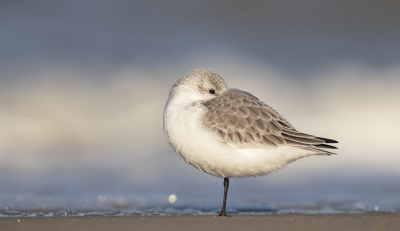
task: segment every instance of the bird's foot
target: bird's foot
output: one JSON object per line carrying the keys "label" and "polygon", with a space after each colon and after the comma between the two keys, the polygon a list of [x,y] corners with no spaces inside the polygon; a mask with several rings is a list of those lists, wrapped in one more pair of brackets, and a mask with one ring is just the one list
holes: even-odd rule
{"label": "bird's foot", "polygon": [[231,217],[231,216],[226,214],[225,211],[223,214],[222,212],[218,215],[221,217]]}

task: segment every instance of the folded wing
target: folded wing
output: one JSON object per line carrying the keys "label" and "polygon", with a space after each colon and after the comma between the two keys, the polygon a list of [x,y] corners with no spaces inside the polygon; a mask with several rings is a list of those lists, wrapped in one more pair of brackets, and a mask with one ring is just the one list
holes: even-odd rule
{"label": "folded wing", "polygon": [[286,120],[273,109],[269,106],[261,101],[250,93],[235,89],[229,89],[226,93],[204,103],[208,110],[204,117],[204,121],[206,126],[215,130],[224,142],[232,144],[236,146],[245,148],[251,146],[250,144],[257,144],[257,146],[268,148],[274,148],[282,146],[294,146],[303,148],[313,150],[323,155],[329,155],[334,153],[321,149],[338,149],[327,143],[337,143],[337,141],[319,137],[299,132]]}

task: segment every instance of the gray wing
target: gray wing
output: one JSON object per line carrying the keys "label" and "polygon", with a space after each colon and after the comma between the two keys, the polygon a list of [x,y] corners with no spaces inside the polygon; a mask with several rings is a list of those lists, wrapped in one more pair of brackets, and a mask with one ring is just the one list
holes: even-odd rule
{"label": "gray wing", "polygon": [[217,131],[219,135],[224,142],[233,144],[237,146],[245,148],[251,144],[260,144],[268,146],[268,148],[283,146],[295,146],[316,151],[326,155],[334,154],[325,150],[319,148],[324,148],[337,149],[334,147],[325,143],[338,143],[330,139],[322,138],[299,132],[286,120],[273,109],[248,92],[241,91],[236,89],[229,89],[227,92],[213,99],[203,103],[208,110],[204,117],[204,121],[206,126]]}

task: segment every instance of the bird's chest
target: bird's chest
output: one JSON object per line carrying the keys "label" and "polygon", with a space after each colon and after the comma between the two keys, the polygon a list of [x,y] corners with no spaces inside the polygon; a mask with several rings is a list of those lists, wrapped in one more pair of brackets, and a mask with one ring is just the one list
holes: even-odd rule
{"label": "bird's chest", "polygon": [[178,155],[187,162],[194,163],[209,153],[213,153],[214,151],[212,145],[215,141],[214,132],[205,127],[203,120],[204,115],[207,110],[201,103],[195,103],[185,107],[172,107],[170,111],[166,110],[166,129],[168,130],[167,139]]}
{"label": "bird's chest", "polygon": [[175,150],[177,154],[181,156],[191,153],[195,150],[198,150],[206,135],[206,129],[204,126],[203,117],[206,112],[206,108],[200,103],[194,103],[187,106],[178,106],[174,105],[168,106],[165,112],[164,119],[164,125],[165,133],[166,137],[171,145]]}

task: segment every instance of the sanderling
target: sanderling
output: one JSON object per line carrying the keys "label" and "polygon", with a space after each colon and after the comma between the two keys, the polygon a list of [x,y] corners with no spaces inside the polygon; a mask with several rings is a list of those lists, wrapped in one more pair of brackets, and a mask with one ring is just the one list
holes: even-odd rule
{"label": "sanderling", "polygon": [[236,89],[228,89],[227,85],[223,78],[215,71],[204,69],[197,69],[190,72],[176,82],[170,90],[163,117],[164,134],[168,142],[179,157],[192,166],[211,175],[224,178],[224,193],[223,204],[220,216],[226,216],[226,202],[230,176],[236,178],[265,175],[278,170],[290,163],[304,157],[314,155],[328,155],[335,154],[321,148],[334,149],[337,148],[326,143],[337,143],[337,141],[319,137],[299,132],[275,110],[250,93]]}

